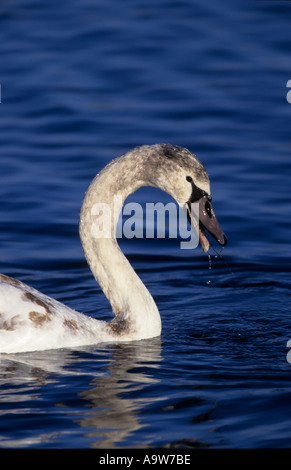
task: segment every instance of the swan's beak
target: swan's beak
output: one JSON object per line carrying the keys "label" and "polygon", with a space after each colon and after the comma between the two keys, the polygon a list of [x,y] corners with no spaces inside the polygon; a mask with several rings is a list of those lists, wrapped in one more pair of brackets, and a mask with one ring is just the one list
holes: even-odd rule
{"label": "swan's beak", "polygon": [[[221,228],[214,212],[211,202],[207,196],[203,196],[197,203],[199,204],[199,241],[202,248],[205,253],[208,252],[210,245],[205,233],[206,230],[221,246],[225,246],[227,243],[227,239],[224,233]],[[189,201],[187,204],[188,212],[188,219],[192,227],[197,231],[197,221],[193,217],[191,209],[191,204]]]}

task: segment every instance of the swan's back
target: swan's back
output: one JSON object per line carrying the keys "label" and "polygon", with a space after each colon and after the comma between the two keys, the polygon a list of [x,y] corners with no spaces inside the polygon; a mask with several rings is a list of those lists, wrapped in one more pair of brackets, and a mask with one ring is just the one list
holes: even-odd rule
{"label": "swan's back", "polygon": [[0,274],[0,352],[20,352],[30,350],[42,350],[63,347],[73,347],[77,345],[88,344],[103,341],[108,341],[109,332],[107,323],[89,317],[73,310],[19,281],[4,275]]}

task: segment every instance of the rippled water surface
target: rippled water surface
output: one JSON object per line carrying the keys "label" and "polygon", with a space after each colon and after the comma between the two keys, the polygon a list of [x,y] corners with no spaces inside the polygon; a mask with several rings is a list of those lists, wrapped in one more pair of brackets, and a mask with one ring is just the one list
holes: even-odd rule
{"label": "rippled water surface", "polygon": [[[181,251],[178,240],[144,239],[120,240],[121,247],[157,302],[164,328],[160,338],[125,344],[104,344],[76,349],[0,356],[0,446],[23,448],[122,448],[133,447],[242,448],[285,448],[291,446],[291,362],[286,345],[291,336],[290,287],[290,201],[291,105],[287,100],[287,82],[291,77],[291,2],[225,0],[218,2],[156,0],[119,2],[82,0],[39,2],[32,0],[13,0],[0,3],[1,38],[0,171],[0,270],[85,313],[101,319],[111,319],[111,309],[84,260],[78,233],[78,216],[83,195],[93,177],[110,160],[137,145],[167,142],[189,148],[206,164],[211,180],[214,209],[230,242],[223,251],[213,244],[210,260],[200,249]],[[160,191],[145,189],[136,192],[135,201],[165,201]]]}

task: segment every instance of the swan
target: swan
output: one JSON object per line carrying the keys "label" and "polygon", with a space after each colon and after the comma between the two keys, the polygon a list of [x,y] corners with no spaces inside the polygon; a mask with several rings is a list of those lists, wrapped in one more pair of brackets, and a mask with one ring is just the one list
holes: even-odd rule
{"label": "swan", "polygon": [[196,156],[185,148],[168,144],[156,144],[139,146],[110,162],[93,180],[85,194],[80,212],[79,231],[85,256],[93,274],[111,305],[115,317],[110,321],[99,320],[78,312],[49,297],[20,281],[0,273],[0,353],[13,353],[83,346],[103,342],[140,340],[159,336],[161,332],[161,318],[153,298],[120,249],[116,239],[116,231],[117,217],[113,215],[110,236],[97,237],[92,228],[96,222],[96,204],[104,204],[113,211],[114,196],[119,195],[120,211],[126,198],[140,187],[147,186],[157,187],[170,194],[185,211],[192,226],[197,228],[197,218],[193,217],[191,210],[191,203],[199,203],[199,242],[204,252],[209,251],[209,242],[205,233],[205,229],[223,247],[228,241],[216,218],[211,202],[209,177],[204,166]]}

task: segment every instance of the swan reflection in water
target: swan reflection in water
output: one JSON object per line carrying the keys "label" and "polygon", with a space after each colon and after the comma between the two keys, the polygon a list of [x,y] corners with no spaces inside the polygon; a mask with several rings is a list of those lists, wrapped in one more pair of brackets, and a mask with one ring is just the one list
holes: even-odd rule
{"label": "swan reflection in water", "polygon": [[[22,447],[44,445],[48,442],[52,447],[55,439],[58,444],[61,430],[54,429],[42,434],[32,435],[30,413],[45,414],[46,429],[50,428],[50,415],[54,424],[55,416],[52,410],[56,407],[56,413],[61,412],[72,418],[72,433],[77,423],[85,432],[81,435],[87,444],[90,440],[90,446],[96,448],[107,448],[122,447],[124,442],[133,434],[145,425],[141,420],[140,414],[146,406],[164,398],[160,392],[153,393],[153,387],[161,381],[155,377],[155,371],[160,368],[162,360],[160,338],[155,338],[135,342],[106,345],[96,348],[88,346],[77,350],[56,350],[17,354],[3,355],[0,365],[1,378],[0,383],[6,384],[6,391],[0,394],[0,402],[11,401],[11,407],[17,418],[17,400],[22,407],[21,401],[25,401],[28,423],[27,438],[18,438],[16,431],[12,439],[0,437],[0,447]],[[43,409],[42,400],[46,393],[43,387],[48,387],[48,395],[56,398],[55,403],[51,403],[48,410]],[[88,375],[94,371],[94,376],[88,381]],[[7,384],[9,384],[10,396],[7,395]],[[78,380],[78,385],[74,388],[74,379]],[[49,387],[53,387],[57,391],[53,394]],[[68,375],[74,377],[73,381],[67,379]],[[131,439],[129,446],[134,445]],[[81,388],[81,392],[74,392]]]}
{"label": "swan reflection in water", "polygon": [[153,384],[160,383],[159,379],[154,377],[153,369],[159,369],[162,360],[160,339],[157,338],[134,343],[121,344],[112,347],[112,358],[107,369],[107,374],[101,377],[95,377],[90,383],[88,388],[78,395],[87,401],[90,411],[84,413],[82,418],[79,422],[80,426],[92,429],[87,435],[91,438],[96,437],[97,439],[91,447],[108,448],[117,447],[131,435],[145,425],[140,419],[140,412],[148,405],[163,399],[162,395],[153,396],[151,392]]}

